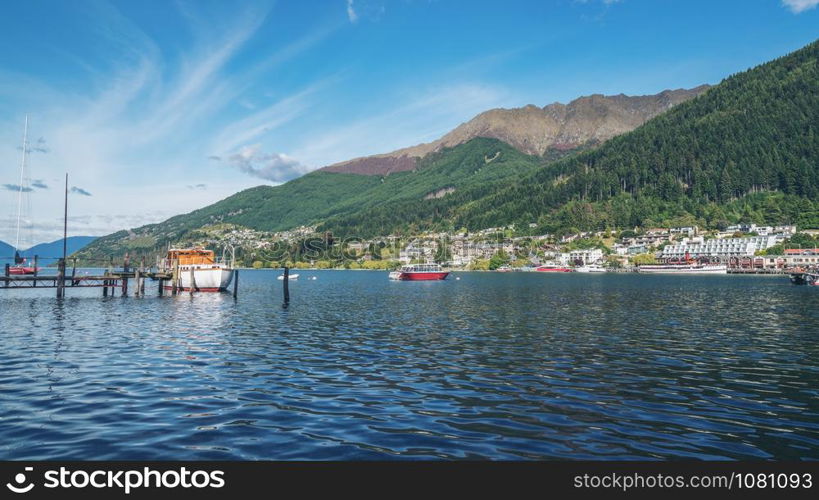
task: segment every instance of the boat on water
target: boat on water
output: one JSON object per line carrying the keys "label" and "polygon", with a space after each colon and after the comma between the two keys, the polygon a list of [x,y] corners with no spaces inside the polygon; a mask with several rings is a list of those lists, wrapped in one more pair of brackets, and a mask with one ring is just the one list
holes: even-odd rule
{"label": "boat on water", "polygon": [[496,272],[512,272],[513,270],[510,266],[505,265],[498,267],[496,270]]}
{"label": "boat on water", "polygon": [[790,282],[796,285],[800,285],[819,286],[819,271],[807,271],[800,269],[796,269],[790,273]]}
{"label": "boat on water", "polygon": [[[289,274],[288,276],[288,280],[293,281],[298,279],[300,275],[298,274]],[[279,280],[283,281],[284,279],[284,275],[279,275],[278,277],[277,275],[277,280]]]}
{"label": "boat on water", "polygon": [[183,249],[177,248],[169,249],[166,257],[159,265],[160,271],[173,273],[174,279],[164,285],[164,289],[171,290],[175,285],[177,290],[188,291],[192,290],[203,292],[218,292],[225,291],[233,279],[235,272],[233,262],[227,263],[224,255],[220,262],[216,260],[214,252],[200,247]]}
{"label": "boat on water", "polygon": [[574,270],[579,273],[603,273],[607,272],[606,268],[598,264],[590,264],[579,267]]}
{"label": "boat on water", "polygon": [[536,268],[535,269],[536,272],[563,273],[572,272],[575,270],[565,266],[546,264],[548,265],[543,265]]}
{"label": "boat on water", "polygon": [[397,270],[389,273],[389,279],[395,280],[412,281],[422,281],[445,280],[450,273],[443,270],[439,264],[414,264],[403,266]]}
{"label": "boat on water", "polygon": [[636,270],[641,273],[668,274],[727,274],[727,265],[723,264],[714,264],[692,263],[674,263],[650,265],[641,265]]}

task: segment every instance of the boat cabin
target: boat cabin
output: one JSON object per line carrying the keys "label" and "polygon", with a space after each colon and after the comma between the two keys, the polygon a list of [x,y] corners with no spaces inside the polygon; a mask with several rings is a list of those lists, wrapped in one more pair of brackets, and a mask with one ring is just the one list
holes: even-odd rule
{"label": "boat cabin", "polygon": [[213,251],[202,248],[195,248],[191,249],[169,249],[167,257],[168,262],[172,262],[178,258],[179,265],[190,265],[213,264],[215,263],[215,255]]}

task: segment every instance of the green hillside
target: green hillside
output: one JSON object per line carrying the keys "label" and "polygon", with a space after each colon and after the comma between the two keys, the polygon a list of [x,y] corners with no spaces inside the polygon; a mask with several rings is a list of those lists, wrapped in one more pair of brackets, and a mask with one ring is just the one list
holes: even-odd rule
{"label": "green hillside", "polygon": [[489,186],[476,186],[441,199],[420,203],[402,200],[353,214],[338,214],[321,227],[334,233],[367,236],[422,229],[464,227],[471,230],[513,224],[522,229],[537,221],[537,233],[672,224],[694,224],[717,227],[740,221],[795,224],[819,228],[819,43],[814,43],[794,53],[729,78],[701,96],[677,106],[634,131],[615,138],[596,149],[551,163],[530,175]]}
{"label": "green hillside", "polygon": [[478,188],[487,193],[501,182],[506,182],[534,172],[548,160],[523,154],[505,143],[492,139],[481,138],[428,156],[420,161],[416,170],[394,173],[384,177],[316,171],[277,187],[261,186],[243,191],[217,203],[191,213],[177,216],[158,224],[147,225],[130,231],[121,231],[101,238],[76,255],[88,261],[104,260],[111,256],[152,254],[172,243],[179,243],[204,226],[226,223],[242,226],[260,231],[274,232],[317,223],[338,216],[366,212],[393,203],[426,204],[425,196]]}
{"label": "green hillside", "polygon": [[730,78],[696,99],[683,103],[632,132],[613,139],[597,149],[553,164],[516,184],[451,213],[457,224],[473,227],[539,220],[544,227],[589,229],[659,224],[670,219],[693,218],[710,227],[740,219],[771,223],[796,223],[803,226],[819,226],[819,46],[816,42],[796,52]]}
{"label": "green hillside", "polygon": [[104,237],[82,251],[85,257],[152,251],[172,242],[181,242],[200,227],[220,223],[231,223],[267,232],[314,224],[337,235],[363,237],[465,227],[472,230],[511,224],[525,231],[535,221],[538,233],[677,224],[695,224],[706,227],[718,227],[740,221],[819,226],[819,42],[791,54],[729,78],[697,98],[678,105],[631,132],[612,139],[595,149],[554,159],[528,156],[497,140],[479,138],[423,158],[416,169],[380,177],[317,171],[276,187],[257,187],[237,194],[209,207],[156,224]]}

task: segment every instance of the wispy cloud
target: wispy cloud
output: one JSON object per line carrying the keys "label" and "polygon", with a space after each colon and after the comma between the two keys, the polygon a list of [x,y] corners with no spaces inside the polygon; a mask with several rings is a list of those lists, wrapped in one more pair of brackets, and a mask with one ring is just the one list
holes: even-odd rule
{"label": "wispy cloud", "polygon": [[34,190],[30,187],[26,186],[21,187],[19,184],[3,184],[2,187],[6,190],[16,192],[31,192]]}
{"label": "wispy cloud", "polygon": [[71,193],[78,194],[84,196],[92,196],[92,194],[86,190],[75,186],[71,186],[70,191]]}
{"label": "wispy cloud", "polygon": [[354,0],[346,0],[347,8],[347,14],[349,19],[351,23],[356,23],[358,20],[358,16],[355,10],[354,5]]}
{"label": "wispy cloud", "polygon": [[35,188],[44,189],[48,189],[48,185],[45,184],[43,180],[41,180],[37,179],[32,182],[31,186]]}
{"label": "wispy cloud", "polygon": [[794,13],[798,14],[804,11],[812,9],[819,5],[819,0],[782,0],[782,4]]}
{"label": "wispy cloud", "polygon": [[202,183],[198,184],[192,185],[186,185],[187,189],[192,190],[203,190],[207,189],[207,185]]}

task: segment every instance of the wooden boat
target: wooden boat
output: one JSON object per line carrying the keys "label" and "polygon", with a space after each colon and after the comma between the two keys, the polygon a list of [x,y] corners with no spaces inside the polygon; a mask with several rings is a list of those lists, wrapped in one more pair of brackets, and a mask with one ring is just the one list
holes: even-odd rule
{"label": "wooden boat", "polygon": [[176,283],[172,280],[164,285],[164,289],[171,290],[175,285],[177,290],[188,291],[192,290],[203,292],[220,292],[227,289],[235,273],[232,262],[229,266],[226,262],[217,262],[213,251],[198,247],[197,248],[169,249],[166,258],[160,265],[160,270],[173,273],[175,277]]}

